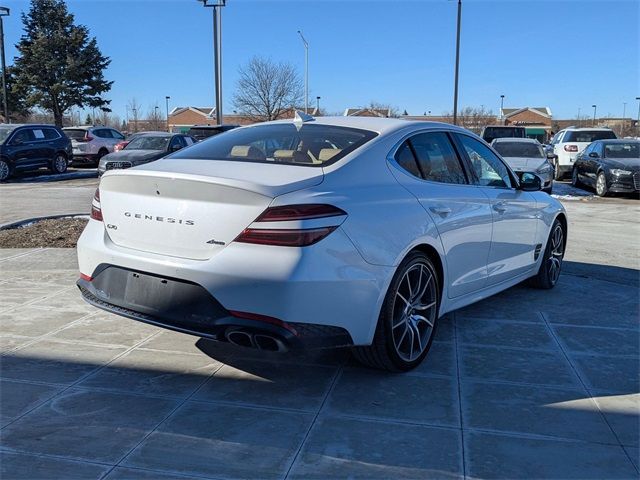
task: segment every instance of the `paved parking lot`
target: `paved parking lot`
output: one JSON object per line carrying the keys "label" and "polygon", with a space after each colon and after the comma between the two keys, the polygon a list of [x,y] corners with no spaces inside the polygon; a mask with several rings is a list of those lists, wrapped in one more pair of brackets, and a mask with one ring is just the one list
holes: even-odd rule
{"label": "paved parking lot", "polygon": [[550,293],[520,286],[443,318],[427,362],[410,374],[392,375],[358,367],[346,351],[331,351],[309,355],[268,355],[211,343],[103,313],[84,304],[74,286],[77,270],[74,249],[0,250],[1,406],[0,477],[5,478],[127,478],[319,478],[638,478],[640,395],[638,282],[639,274],[637,203],[615,199],[603,202],[566,202],[571,219],[565,275]]}

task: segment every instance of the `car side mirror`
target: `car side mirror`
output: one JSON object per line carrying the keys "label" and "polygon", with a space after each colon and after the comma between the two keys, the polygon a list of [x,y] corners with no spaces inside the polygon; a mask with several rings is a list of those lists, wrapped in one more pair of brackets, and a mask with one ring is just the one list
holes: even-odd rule
{"label": "car side mirror", "polygon": [[594,158],[599,158],[599,156],[597,152],[590,152],[589,155],[589,157]]}
{"label": "car side mirror", "polygon": [[548,151],[546,154],[547,159],[554,159],[555,157],[555,153],[554,155],[553,151]]}
{"label": "car side mirror", "polygon": [[182,145],[175,145],[171,147],[171,151],[174,152],[175,152],[183,148]]}
{"label": "car side mirror", "polygon": [[527,172],[523,172],[519,174],[520,184],[520,190],[525,191],[540,191],[542,188],[542,182],[541,178],[537,175],[533,173]]}

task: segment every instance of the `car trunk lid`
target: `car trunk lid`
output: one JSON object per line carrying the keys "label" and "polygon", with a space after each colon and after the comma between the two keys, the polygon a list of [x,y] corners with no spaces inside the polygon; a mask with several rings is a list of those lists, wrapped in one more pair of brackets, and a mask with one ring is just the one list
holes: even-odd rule
{"label": "car trunk lid", "polygon": [[159,161],[129,170],[105,174],[100,183],[101,208],[108,236],[118,246],[169,256],[201,260],[208,259],[220,252],[263,212],[277,195],[319,184],[323,178],[322,168],[242,162],[187,160],[159,160]]}

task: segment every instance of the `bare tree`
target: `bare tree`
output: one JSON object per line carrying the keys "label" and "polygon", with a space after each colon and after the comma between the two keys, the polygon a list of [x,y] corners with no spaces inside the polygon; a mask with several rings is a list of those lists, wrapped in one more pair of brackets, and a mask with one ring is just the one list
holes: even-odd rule
{"label": "bare tree", "polygon": [[265,121],[277,119],[284,114],[302,103],[303,97],[303,86],[299,76],[292,64],[282,62],[276,63],[269,59],[256,56],[250,60],[248,64],[239,68],[239,76],[233,101],[234,107],[242,114],[256,121]]}
{"label": "bare tree", "polygon": [[[138,121],[140,117],[141,113],[141,106],[134,97],[127,103],[127,109],[134,124],[133,128],[133,132],[138,132]],[[130,133],[132,131],[131,127],[127,124],[127,129]]]}
{"label": "bare tree", "polygon": [[164,124],[165,120],[160,108],[157,103],[150,106],[148,112],[147,119],[147,123],[152,126],[155,131],[159,131]]}
{"label": "bare tree", "polygon": [[395,118],[399,117],[399,110],[397,107],[390,104],[378,102],[372,100],[369,105],[362,108],[372,111],[381,113],[390,118]]}
{"label": "bare tree", "polygon": [[[484,126],[497,123],[497,118],[491,109],[487,110],[482,106],[480,107],[463,107],[458,113],[458,125],[479,134]],[[453,122],[453,116],[451,112],[446,112],[442,115],[447,122]]]}

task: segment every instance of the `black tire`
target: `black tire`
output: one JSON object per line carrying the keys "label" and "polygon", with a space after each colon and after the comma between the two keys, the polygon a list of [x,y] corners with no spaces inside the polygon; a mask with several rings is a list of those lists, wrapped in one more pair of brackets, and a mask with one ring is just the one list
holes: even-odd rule
{"label": "black tire", "polygon": [[10,178],[12,172],[8,163],[7,161],[3,159],[1,160],[0,161],[0,182],[3,182]]}
{"label": "black tire", "polygon": [[95,166],[98,166],[100,161],[103,157],[109,153],[108,150],[104,149],[100,149],[97,155],[94,164],[95,162]]}
{"label": "black tire", "polygon": [[601,197],[605,197],[609,194],[608,190],[606,176],[604,172],[600,171],[597,176],[596,183],[596,194]]}
{"label": "black tire", "polygon": [[573,187],[580,188],[582,187],[582,183],[579,179],[577,169],[575,166],[572,170],[572,176],[571,183]]}
{"label": "black tire", "polygon": [[66,172],[68,167],[68,163],[67,156],[62,153],[57,153],[54,158],[51,162],[50,167],[51,172],[55,174],[62,174]]}
{"label": "black tire", "polygon": [[[566,242],[566,230],[563,224],[560,220],[556,219],[552,226],[544,253],[543,259],[537,274],[529,280],[530,285],[536,288],[545,289],[552,289],[556,284],[560,275],[565,248]],[[561,235],[558,241],[556,236],[559,228]]]}
{"label": "black tire", "polygon": [[[378,321],[372,344],[368,346],[356,347],[352,349],[354,356],[360,363],[373,368],[396,372],[408,371],[419,365],[428,353],[435,335],[441,296],[441,286],[433,262],[423,252],[413,251],[405,258],[398,268],[391,282],[384,301]],[[412,308],[408,301],[403,309],[403,304],[399,299],[399,291],[408,286],[411,292],[411,276],[420,268],[419,279],[430,277],[425,283],[425,295],[419,295],[410,303],[426,301],[434,306],[427,308]],[[413,319],[415,311],[424,311],[424,316],[416,315],[424,320],[419,320],[423,326],[425,338],[420,339],[420,328],[417,321],[413,320],[413,327],[409,327],[409,320],[398,322],[398,313],[402,318]],[[410,342],[411,350],[410,359],[404,358],[398,350],[402,348],[406,333],[411,332]],[[422,352],[414,358],[412,356],[415,336],[415,332],[419,333],[417,343],[423,348]],[[404,325],[404,334],[396,333],[400,338],[399,343],[401,347],[396,347],[397,338],[394,337],[394,319],[399,332]],[[423,283],[419,283],[415,290],[420,291]],[[429,279],[433,279],[432,285]]]}
{"label": "black tire", "polygon": [[555,168],[554,175],[554,179],[557,181],[559,181],[563,179],[564,177],[564,172],[561,171],[557,158],[556,161],[554,163]]}

